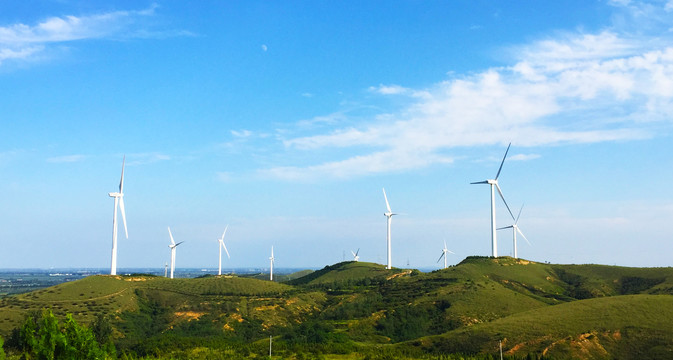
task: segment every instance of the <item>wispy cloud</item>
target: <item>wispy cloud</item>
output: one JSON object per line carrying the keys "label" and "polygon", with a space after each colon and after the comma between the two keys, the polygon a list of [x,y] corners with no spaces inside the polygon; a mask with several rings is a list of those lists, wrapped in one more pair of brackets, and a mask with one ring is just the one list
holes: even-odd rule
{"label": "wispy cloud", "polygon": [[539,154],[516,154],[511,156],[510,157],[509,155],[508,160],[513,161],[525,161],[537,159],[541,157]]}
{"label": "wispy cloud", "polygon": [[[348,149],[348,156],[338,158],[341,151],[331,152],[332,158],[314,165],[277,167],[261,171],[266,175],[291,180],[327,176],[343,178],[389,172],[410,170],[452,161],[444,154],[452,148],[513,143],[520,147],[528,147],[641,139],[657,136],[656,128],[672,126],[670,115],[673,111],[673,41],[664,42],[657,33],[650,37],[623,32],[615,25],[595,33],[565,33],[512,48],[513,61],[511,66],[500,67],[440,82],[428,88],[414,89],[396,85],[381,85],[369,88],[370,92],[384,96],[402,97],[400,110],[371,116],[367,122],[340,128],[332,128],[326,133],[283,139],[283,144],[290,150]],[[517,160],[530,160],[538,155],[519,155]],[[631,9],[629,3],[621,1],[618,5]],[[659,3],[659,11],[663,12],[665,4]]]}
{"label": "wispy cloud", "polygon": [[153,5],[148,8],[140,10],[122,11],[117,11],[80,16],[71,15],[58,17],[51,17],[32,25],[20,23],[0,27],[0,66],[4,60],[30,60],[49,49],[52,45],[87,39],[116,38],[162,36],[163,33],[142,28],[142,19],[153,16],[157,5]]}
{"label": "wispy cloud", "polygon": [[126,156],[127,160],[126,159],[126,164],[132,166],[142,165],[171,160],[171,157],[168,155],[156,152],[152,152],[150,153],[140,153],[130,154]]}
{"label": "wispy cloud", "polygon": [[235,137],[240,138],[247,138],[251,136],[252,136],[252,132],[248,130],[242,129],[244,130],[231,130],[231,134]]}
{"label": "wispy cloud", "polygon": [[75,155],[70,155],[51,157],[46,159],[47,162],[52,163],[72,163],[82,161],[86,159],[86,155],[77,154],[73,154]]}

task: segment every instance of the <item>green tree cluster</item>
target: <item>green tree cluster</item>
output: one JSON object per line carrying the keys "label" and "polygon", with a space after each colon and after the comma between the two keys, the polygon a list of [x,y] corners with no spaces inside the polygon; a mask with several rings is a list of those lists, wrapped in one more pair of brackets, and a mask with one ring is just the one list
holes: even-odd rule
{"label": "green tree cluster", "polygon": [[[65,321],[62,325],[49,308],[41,313],[34,313],[26,317],[21,327],[13,334],[16,338],[11,342],[21,354],[23,359],[51,360],[56,359],[101,359],[116,358],[115,350],[110,340],[111,330],[106,333],[105,319],[99,318],[93,326],[96,331],[80,325],[74,320],[71,314],[67,314]],[[100,344],[99,340],[104,342]]]}

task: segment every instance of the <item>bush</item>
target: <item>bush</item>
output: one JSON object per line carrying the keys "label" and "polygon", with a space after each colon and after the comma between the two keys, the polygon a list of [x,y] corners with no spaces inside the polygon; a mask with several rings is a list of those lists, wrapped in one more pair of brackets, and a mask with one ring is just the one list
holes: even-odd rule
{"label": "bush", "polygon": [[[12,332],[13,342],[18,350],[22,353],[24,358],[49,359],[104,359],[109,354],[114,356],[114,346],[102,348],[96,340],[93,332],[88,328],[81,326],[73,319],[71,314],[67,314],[65,323],[62,327],[50,308],[44,311],[39,315],[32,313],[26,317],[20,329]],[[0,359],[5,358],[0,355]]]}

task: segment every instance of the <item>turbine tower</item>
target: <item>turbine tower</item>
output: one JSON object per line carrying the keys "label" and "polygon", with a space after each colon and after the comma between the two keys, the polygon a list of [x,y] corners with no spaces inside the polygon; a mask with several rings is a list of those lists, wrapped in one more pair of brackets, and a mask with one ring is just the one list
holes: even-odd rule
{"label": "turbine tower", "polygon": [[169,236],[170,236],[171,243],[172,244],[168,245],[171,250],[171,267],[170,278],[172,279],[174,278],[174,274],[176,255],[176,250],[177,246],[184,242],[184,241],[177,243],[176,244],[174,240],[172,234],[170,230],[170,227],[168,227]]}
{"label": "turbine tower", "polygon": [[352,261],[358,262],[359,260],[359,250],[361,249],[357,248],[359,249],[355,252],[354,253],[351,249],[351,252],[353,255],[354,260]]}
{"label": "turbine tower", "polygon": [[269,259],[270,261],[270,281],[273,281],[273,266],[275,261],[273,249],[273,247],[272,245],[271,251],[271,255]]}
{"label": "turbine tower", "polygon": [[219,258],[218,275],[221,275],[221,265],[222,255],[221,253],[223,247],[229,259],[230,257],[228,251],[224,242],[224,239],[228,226],[227,224],[223,233],[222,237],[218,239],[219,244],[218,249],[219,247]]}
{"label": "turbine tower", "polygon": [[447,258],[446,254],[449,253],[454,254],[453,252],[447,249],[446,241],[444,241],[444,248],[442,249],[442,253],[438,260],[436,261],[439,262],[443,257],[444,259],[444,269],[448,268],[447,267]]}
{"label": "turbine tower", "polygon": [[124,171],[125,159],[124,155],[122,165],[121,178],[118,192],[113,192],[109,193],[109,196],[114,198],[113,228],[112,244],[111,267],[110,275],[117,275],[117,232],[118,228],[117,221],[117,216],[118,208],[120,208],[126,236],[127,240],[128,238],[127,226],[125,216],[125,210],[123,196]]}
{"label": "turbine tower", "polygon": [[509,149],[511,145],[511,142],[508,146],[495,178],[483,181],[470,183],[473,184],[489,184],[491,192],[491,234],[492,256],[497,258],[497,248],[496,225],[495,200],[494,190],[497,189],[499,194],[512,218],[515,219],[510,209],[498,184],[498,178],[502,169],[505,160]]}
{"label": "turbine tower", "polygon": [[523,204],[522,206],[515,221],[512,225],[504,227],[498,228],[497,230],[512,228],[513,230],[513,250],[514,258],[518,260],[517,249],[517,232],[524,238],[529,245],[531,245],[530,243],[520,229],[517,224],[523,208]]}
{"label": "turbine tower", "polygon": [[383,187],[384,200],[385,199],[387,210],[387,212],[383,215],[387,217],[387,269],[392,269],[391,260],[391,222],[392,216],[397,215],[398,214],[393,213],[389,204],[386,193]]}

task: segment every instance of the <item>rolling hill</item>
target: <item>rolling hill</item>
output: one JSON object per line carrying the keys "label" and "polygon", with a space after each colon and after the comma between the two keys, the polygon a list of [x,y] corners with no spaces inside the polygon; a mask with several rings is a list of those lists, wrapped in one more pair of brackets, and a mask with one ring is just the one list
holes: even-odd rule
{"label": "rolling hill", "polygon": [[521,357],[530,354],[555,358],[672,358],[673,351],[673,268],[633,268],[598,265],[556,265],[511,258],[468,257],[458,265],[428,273],[405,269],[386,270],[383,265],[361,262],[342,262],[282,283],[233,276],[214,276],[192,279],[169,279],[152,276],[94,276],[25,294],[0,299],[0,334],[6,337],[32,311],[50,307],[59,316],[72,313],[77,321],[90,324],[99,314],[109,315],[119,347],[142,356],[183,353],[196,347],[216,349],[225,347],[238,354],[263,349],[263,339],[273,336],[279,349],[288,355],[309,352],[332,353],[374,358],[387,354],[399,358],[419,358],[433,354],[495,354],[500,340],[507,355]]}

